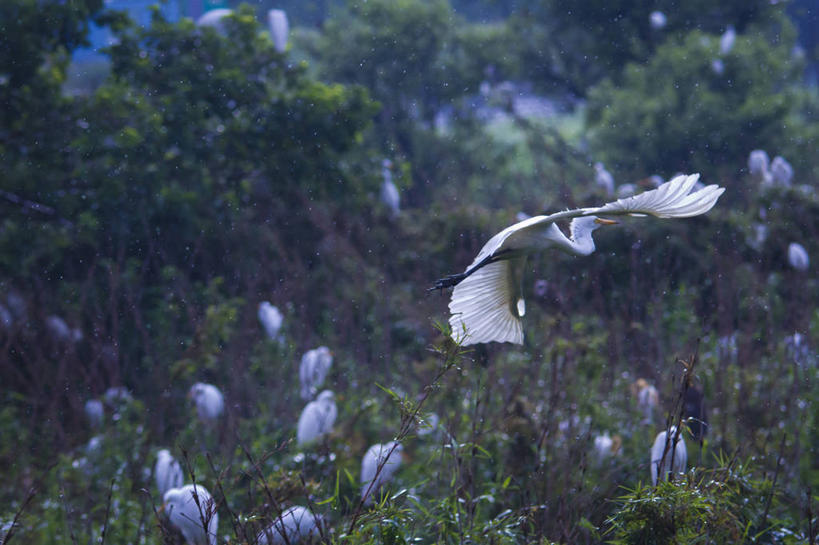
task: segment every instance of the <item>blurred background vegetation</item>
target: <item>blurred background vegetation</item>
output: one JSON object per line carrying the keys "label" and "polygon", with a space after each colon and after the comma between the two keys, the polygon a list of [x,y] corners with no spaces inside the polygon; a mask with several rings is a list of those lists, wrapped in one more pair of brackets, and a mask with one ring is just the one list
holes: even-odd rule
{"label": "blurred background vegetation", "polygon": [[[816,543],[819,478],[819,396],[817,362],[819,284],[814,270],[788,266],[788,244],[795,242],[819,256],[817,10],[810,1],[493,1],[397,0],[238,3],[216,28],[154,10],[144,26],[99,0],[5,0],[0,9],[0,541],[17,516],[12,539],[23,543],[182,543],[161,515],[151,472],[158,448],[168,447],[218,499],[220,542],[248,543],[281,506],[311,503],[327,522],[326,541],[341,543],[691,543]],[[425,292],[435,278],[464,269],[492,233],[526,215],[613,200],[595,181],[595,161],[610,169],[621,193],[650,188],[649,176],[693,172],[728,189],[714,210],[704,217],[672,222],[635,219],[598,233],[598,253],[583,259],[550,253],[529,262],[525,346],[489,345],[459,354],[434,325],[447,319],[447,298]],[[697,355],[689,386],[705,397],[709,423],[704,439],[687,434],[690,472],[672,483],[649,487],[649,447],[679,406],[685,362]],[[336,357],[326,386],[335,391],[339,413],[334,432],[317,446],[297,447],[294,426],[305,403],[298,396],[298,364],[303,352],[327,344]],[[368,445],[394,439],[421,397],[421,420],[439,420],[434,433],[401,436],[408,458],[395,476],[390,500],[358,517],[358,467]],[[199,423],[185,393],[198,380],[218,385],[226,397],[225,415],[215,429]],[[792,182],[773,185],[748,171],[747,157],[754,148],[786,158],[793,168]],[[269,8],[287,9],[292,29],[287,51],[276,51],[264,23]],[[103,62],[81,64],[73,57],[95,27],[112,33]],[[268,300],[284,312],[283,343],[267,338],[255,315],[259,302]],[[646,423],[629,387],[641,377],[658,387],[661,406]],[[90,426],[83,405],[121,385],[134,397],[107,403],[101,428]],[[398,216],[378,198],[386,167],[401,194]],[[622,450],[601,460],[592,445],[599,434],[620,435]],[[60,317],[70,334],[55,332],[53,316]]]}

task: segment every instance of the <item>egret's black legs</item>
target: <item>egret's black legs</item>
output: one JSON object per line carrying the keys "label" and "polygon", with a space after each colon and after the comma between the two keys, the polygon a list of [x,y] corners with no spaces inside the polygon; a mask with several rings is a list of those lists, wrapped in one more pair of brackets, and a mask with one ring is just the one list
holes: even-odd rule
{"label": "egret's black legs", "polygon": [[476,271],[489,264],[503,259],[504,254],[508,253],[508,250],[504,250],[492,255],[488,256],[467,271],[463,273],[451,275],[445,277],[437,280],[433,286],[427,290],[429,292],[437,290],[442,290],[450,287],[454,287]]}

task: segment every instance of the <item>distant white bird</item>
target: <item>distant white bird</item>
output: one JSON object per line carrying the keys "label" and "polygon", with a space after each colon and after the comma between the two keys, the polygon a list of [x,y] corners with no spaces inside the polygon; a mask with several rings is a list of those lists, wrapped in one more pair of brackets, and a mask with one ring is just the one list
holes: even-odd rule
{"label": "distant white bird", "polygon": [[104,417],[104,409],[102,401],[95,399],[86,400],[84,407],[84,411],[89,424],[92,428],[96,428],[101,425]]}
{"label": "distant white bird", "polygon": [[520,222],[530,218],[531,216],[523,211],[519,211],[516,215],[516,221]]}
{"label": "distant white bird", "polygon": [[284,545],[288,543],[292,545],[303,542],[311,542],[319,539],[320,533],[318,526],[321,522],[320,517],[315,516],[307,508],[300,506],[292,506],[284,511],[272,524],[257,536],[257,545]]}
{"label": "distant white bird", "polygon": [[609,457],[614,456],[618,454],[622,444],[622,440],[618,434],[612,437],[606,434],[595,437],[594,444],[594,450],[596,459],[599,464]]}
{"label": "distant white bird", "polygon": [[800,243],[793,242],[788,245],[788,261],[790,266],[799,271],[805,271],[809,268],[810,262],[809,256],[805,248]]}
{"label": "distant white bird", "polygon": [[229,9],[222,8],[218,9],[213,9],[201,15],[196,22],[196,26],[201,27],[211,27],[220,32],[224,32],[224,24],[222,19],[233,14],[233,10]]}
{"label": "distant white bird", "polygon": [[110,407],[115,408],[120,405],[130,403],[133,399],[133,397],[129,390],[123,386],[117,386],[115,387],[109,387],[103,395],[103,399],[106,405]]}
{"label": "distant white bird", "polygon": [[623,184],[617,187],[616,194],[618,198],[625,198],[633,196],[637,191],[637,187],[635,184],[627,183],[628,184]]}
{"label": "distant white bird", "polygon": [[268,11],[268,24],[271,37],[275,49],[280,53],[285,52],[287,44],[289,32],[289,22],[285,11],[277,9],[272,9]]}
{"label": "distant white bird", "polygon": [[608,196],[614,195],[615,187],[615,182],[610,172],[605,167],[602,162],[597,162],[594,164],[595,174],[595,182],[597,186],[603,188]]}
{"label": "distant white bird", "polygon": [[637,400],[637,405],[638,409],[643,415],[643,423],[651,423],[659,406],[659,395],[656,387],[650,384],[644,379],[640,378],[632,385],[632,390]]}
{"label": "distant white bird", "polygon": [[651,28],[655,30],[661,30],[666,26],[667,22],[667,17],[663,12],[659,11],[654,11],[650,13],[649,18]]}
{"label": "distant white bird", "polygon": [[726,30],[723,34],[720,39],[720,52],[723,56],[727,54],[732,50],[734,46],[736,41],[737,35],[736,31],[733,25],[729,25]]}
{"label": "distant white bird", "polygon": [[680,435],[675,445],[673,444],[676,434],[676,426],[671,426],[668,435],[666,431],[661,432],[657,435],[651,448],[650,461],[650,467],[652,482],[653,486],[657,484],[659,475],[665,481],[668,472],[677,474],[686,472],[687,456],[687,451],[683,437]]}
{"label": "distant white bird", "polygon": [[786,354],[796,363],[800,365],[805,365],[810,357],[810,349],[805,336],[798,332],[794,332],[794,334],[785,337],[784,342]]}
{"label": "distant white bird", "polygon": [[719,353],[720,358],[736,363],[738,355],[738,351],[737,336],[735,332],[730,335],[726,335],[721,337],[717,340]]}
{"label": "distant white bird", "polygon": [[724,74],[725,70],[725,65],[722,59],[717,58],[712,60],[711,67],[712,71],[716,74],[720,76]]}
{"label": "distant white bird", "polygon": [[648,177],[648,180],[651,186],[651,187],[656,188],[660,187],[665,182],[662,176],[660,176],[656,174],[655,174]]}
{"label": "distant white bird", "polygon": [[164,509],[171,523],[180,530],[187,542],[192,545],[216,545],[217,541],[218,521],[218,515],[216,505],[211,495],[203,486],[190,484],[181,487],[168,490],[164,496]]}
{"label": "distant white bird", "polygon": [[73,329],[68,326],[64,319],[56,315],[51,315],[46,318],[46,325],[50,332],[58,341],[67,342],[79,342],[83,337],[82,331],[76,328]]}
{"label": "distant white bird", "polygon": [[260,322],[269,338],[273,340],[281,341],[279,333],[283,323],[284,317],[277,307],[266,301],[264,301],[259,304],[257,315]]}
{"label": "distant white bird", "polygon": [[787,160],[780,156],[775,156],[771,164],[770,171],[772,180],[774,185],[789,187],[791,184],[794,174],[793,168]]}
{"label": "distant white bird", "polygon": [[750,152],[748,159],[748,169],[750,174],[760,178],[764,178],[769,175],[770,160],[766,150],[758,149]]}
{"label": "distant white bird", "polygon": [[169,490],[182,487],[184,483],[184,474],[180,464],[167,449],[161,449],[157,454],[157,459],[155,464],[154,473],[157,487],[161,497],[164,497]]}
{"label": "distant white bird", "polygon": [[[360,494],[366,506],[372,504],[372,498],[377,495],[380,488],[391,479],[401,464],[402,445],[394,441],[383,444],[375,444],[369,448],[362,459],[361,476],[362,489]],[[376,477],[378,466],[383,463],[383,467]]]}
{"label": "distant white bird", "polygon": [[[522,296],[522,279],[527,255],[551,248],[559,249],[573,255],[586,256],[596,250],[592,232],[602,225],[617,223],[597,216],[650,215],[661,218],[685,218],[703,214],[713,207],[724,189],[713,184],[691,194],[699,175],[677,177],[655,189],[599,207],[575,209],[544,216],[536,216],[508,227],[490,239],[464,273],[448,276],[437,281],[431,290],[454,287],[449,307],[451,314],[450,322],[453,338],[465,345],[495,341],[522,344],[523,336],[521,317],[525,314],[525,303]],[[570,237],[566,237],[558,226],[557,221],[571,219]]]}
{"label": "distant white bird", "polygon": [[309,400],[316,394],[318,387],[322,386],[331,367],[333,362],[333,354],[326,346],[322,346],[315,349],[310,350],[304,354],[301,360],[299,371],[300,385],[300,394],[302,399]]}
{"label": "distant white bird", "polygon": [[397,216],[400,212],[400,196],[398,190],[393,181],[391,167],[392,169],[392,162],[388,159],[384,159],[382,163],[382,173],[381,200],[389,209],[393,217]]}
{"label": "distant white bird", "polygon": [[224,400],[223,395],[217,387],[211,384],[201,383],[196,383],[191,388],[189,392],[188,397],[193,399],[196,407],[198,418],[203,422],[212,422],[218,419],[221,415],[224,409]]}
{"label": "distant white bird", "polygon": [[297,443],[301,446],[314,441],[331,431],[338,414],[333,392],[326,390],[320,393],[316,400],[307,404],[299,417],[297,431]]}

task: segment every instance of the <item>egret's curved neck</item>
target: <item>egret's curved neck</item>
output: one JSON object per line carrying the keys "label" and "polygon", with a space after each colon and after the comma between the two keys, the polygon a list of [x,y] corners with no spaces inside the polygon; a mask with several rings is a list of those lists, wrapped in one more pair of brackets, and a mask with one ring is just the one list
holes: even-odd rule
{"label": "egret's curved neck", "polygon": [[572,222],[572,234],[571,238],[565,236],[556,224],[552,224],[550,228],[549,237],[561,249],[573,255],[586,256],[595,251],[595,244],[592,235],[593,229],[587,227],[586,222],[580,224],[575,221]]}

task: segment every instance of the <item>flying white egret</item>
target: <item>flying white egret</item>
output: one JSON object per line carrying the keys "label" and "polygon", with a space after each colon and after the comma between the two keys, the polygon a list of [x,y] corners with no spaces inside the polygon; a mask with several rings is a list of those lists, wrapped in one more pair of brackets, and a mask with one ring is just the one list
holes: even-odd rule
{"label": "flying white egret", "polygon": [[810,262],[809,256],[805,248],[801,244],[794,242],[789,244],[787,253],[790,266],[799,271],[805,271],[809,268]]}
{"label": "flying white egret", "polygon": [[196,407],[198,418],[203,422],[213,422],[221,416],[224,408],[224,400],[223,395],[219,389],[214,385],[203,383],[195,383],[190,390],[188,396],[193,399]]}
{"label": "flying white egret", "polygon": [[84,407],[84,411],[91,427],[96,428],[101,425],[104,417],[104,410],[103,403],[97,399],[91,399],[86,401]]}
{"label": "flying white egret", "polygon": [[161,449],[157,454],[157,459],[154,471],[156,483],[160,496],[164,498],[166,492],[172,489],[182,487],[184,482],[184,474],[180,464],[167,449]]}
{"label": "flying white egret", "polygon": [[665,14],[660,11],[652,11],[649,16],[650,25],[652,29],[657,30],[661,30],[666,26],[667,22],[667,18]]}
{"label": "flying white egret", "polygon": [[595,182],[597,186],[603,188],[608,196],[614,195],[615,185],[614,179],[610,172],[607,170],[602,162],[597,162],[594,164],[595,174]]}
{"label": "flying white egret", "polygon": [[180,530],[187,542],[192,545],[217,545],[218,516],[215,503],[211,495],[203,486],[190,484],[181,487],[168,490],[164,495],[164,509],[171,523]]}
{"label": "flying white egret", "polygon": [[660,432],[656,437],[651,449],[650,460],[650,467],[652,482],[653,486],[657,484],[658,476],[662,476],[664,481],[667,477],[667,473],[671,472],[676,474],[685,472],[687,461],[687,451],[683,437],[680,435],[677,439],[676,445],[672,445],[677,435],[675,426],[671,426],[668,432],[664,431]]}
{"label": "flying white egret", "polygon": [[398,190],[393,181],[392,176],[392,162],[388,159],[384,159],[382,163],[382,173],[381,200],[389,209],[393,217],[397,216],[400,212],[400,196]]}
{"label": "flying white egret", "polygon": [[277,9],[272,9],[268,11],[268,24],[272,41],[277,52],[281,53],[285,52],[288,39],[289,29],[289,22],[285,11]]}
{"label": "flying white egret", "polygon": [[282,326],[284,317],[277,307],[266,301],[264,301],[259,304],[257,315],[266,333],[271,340],[281,340],[279,333]]}
{"label": "flying white egret", "polygon": [[655,412],[659,406],[659,395],[656,387],[650,384],[644,379],[640,377],[632,386],[632,390],[637,400],[637,404],[638,408],[643,415],[643,423],[652,423]]}
{"label": "flying white egret", "polygon": [[333,392],[326,390],[320,393],[316,400],[307,404],[299,417],[297,429],[297,442],[299,446],[304,445],[314,441],[331,431],[338,414]]}
{"label": "flying white egret", "polygon": [[315,349],[310,350],[304,354],[301,360],[299,371],[300,385],[300,395],[303,400],[310,400],[316,395],[317,390],[324,382],[333,362],[333,354],[326,346],[322,346]]}
{"label": "flying white egret", "polygon": [[257,536],[257,545],[282,545],[289,544],[294,545],[303,541],[310,542],[319,538],[320,534],[318,526],[321,522],[320,517],[315,516],[306,508],[302,506],[293,506],[284,510],[281,515],[268,527]]}
{"label": "flying white egret", "polygon": [[794,174],[793,168],[787,160],[780,156],[776,156],[771,163],[770,172],[773,183],[780,186],[789,187],[791,184]]}
{"label": "flying white egret", "polygon": [[733,25],[728,25],[727,29],[723,34],[720,39],[720,53],[724,55],[728,54],[733,48],[736,41],[737,35],[736,31]]}
{"label": "flying white egret", "polygon": [[[582,256],[591,254],[596,248],[591,233],[602,225],[617,223],[597,216],[650,215],[660,218],[684,218],[703,214],[712,208],[725,189],[713,184],[691,193],[700,175],[689,176],[678,176],[656,189],[593,208],[583,208],[534,217],[506,228],[491,238],[483,247],[471,265],[461,274],[451,275],[437,281],[432,289],[442,289],[454,286],[449,308],[451,312],[450,322],[453,338],[465,345],[480,343],[499,342],[523,343],[522,317],[525,312],[521,283],[526,259],[528,254],[555,247],[571,254]],[[566,237],[557,225],[557,221],[571,219],[570,237]]]}
{"label": "flying white egret", "polygon": [[[361,495],[365,505],[372,505],[372,499],[383,485],[390,480],[401,464],[402,445],[394,441],[383,444],[375,444],[369,448],[362,459],[361,476],[362,487]],[[376,475],[378,468],[383,463],[382,471]]]}
{"label": "flying white egret", "polygon": [[750,152],[748,160],[748,169],[750,174],[763,179],[769,176],[770,159],[766,151],[761,149],[757,149]]}

